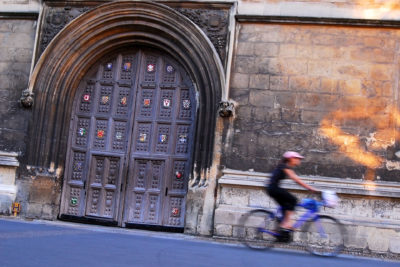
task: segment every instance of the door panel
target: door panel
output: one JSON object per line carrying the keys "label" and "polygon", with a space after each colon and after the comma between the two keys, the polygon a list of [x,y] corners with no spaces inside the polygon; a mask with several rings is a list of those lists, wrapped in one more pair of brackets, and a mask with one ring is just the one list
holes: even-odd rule
{"label": "door panel", "polygon": [[90,179],[88,189],[89,190],[86,211],[86,215],[109,218],[113,218],[117,215],[116,210],[118,206],[119,196],[119,192],[118,188],[121,169],[121,159],[116,157],[105,157],[101,155],[93,155],[92,158],[90,174],[89,175]]}
{"label": "door panel", "polygon": [[81,217],[94,217],[106,220],[118,221],[123,224],[127,223],[183,227],[187,186],[191,162],[190,158],[194,132],[195,98],[193,86],[182,68],[174,60],[156,51],[137,49],[112,55],[93,67],[82,81],[74,106],[74,113],[71,120],[71,129],[62,200],[61,213]]}

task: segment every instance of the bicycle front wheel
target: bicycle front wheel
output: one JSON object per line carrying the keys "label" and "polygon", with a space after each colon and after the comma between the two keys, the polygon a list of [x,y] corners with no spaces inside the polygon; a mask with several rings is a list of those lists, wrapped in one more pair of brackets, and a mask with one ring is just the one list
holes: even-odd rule
{"label": "bicycle front wheel", "polygon": [[276,234],[275,230],[278,225],[276,218],[272,212],[266,210],[260,209],[250,211],[244,216],[242,222],[242,230],[239,235],[240,241],[248,247],[254,249],[261,250],[270,248],[276,240],[275,236]]}
{"label": "bicycle front wheel", "polygon": [[324,215],[319,215],[306,223],[302,229],[301,238],[306,243],[306,247],[309,252],[315,255],[322,256],[336,256],[342,251],[344,247],[345,229],[343,225],[336,219],[332,217]]}

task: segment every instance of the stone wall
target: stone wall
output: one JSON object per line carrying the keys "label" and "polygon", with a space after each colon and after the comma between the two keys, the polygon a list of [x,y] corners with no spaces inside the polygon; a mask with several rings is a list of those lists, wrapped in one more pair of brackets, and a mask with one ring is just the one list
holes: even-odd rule
{"label": "stone wall", "polygon": [[19,105],[19,101],[22,91],[27,88],[28,84],[35,38],[36,22],[32,20],[0,19],[0,41],[1,45],[0,56],[0,121],[2,122],[0,126],[0,150],[23,153],[25,149],[25,141],[29,116],[29,112],[24,109]]}
{"label": "stone wall", "polygon": [[[30,187],[24,187],[20,180],[16,179],[18,174],[17,169],[19,165],[19,158],[25,154],[26,150],[27,132],[28,122],[30,118],[30,111],[23,108],[19,103],[22,91],[27,88],[29,79],[35,40],[36,28],[36,16],[30,14],[26,18],[22,14],[17,18],[11,13],[2,13],[0,21],[0,41],[1,45],[0,54],[0,122],[0,197],[1,203],[0,210],[0,214],[11,214],[11,205],[13,201],[22,201],[22,209],[26,209],[26,202],[17,196],[24,194],[28,194]],[[29,1],[13,1],[14,4],[29,4]],[[26,11],[26,8],[18,8],[14,5],[15,12]],[[7,2],[7,6],[2,3],[5,12],[12,2]]]}
{"label": "stone wall", "polygon": [[266,172],[270,171],[285,150],[296,150],[307,156],[300,169],[301,174],[399,181],[399,160],[395,155],[400,148],[398,144],[398,85],[399,31],[395,29],[329,26],[240,23],[237,42],[233,63],[230,96],[236,103],[236,116],[233,123],[225,132],[224,158],[222,164],[229,168],[245,170],[250,169]]}

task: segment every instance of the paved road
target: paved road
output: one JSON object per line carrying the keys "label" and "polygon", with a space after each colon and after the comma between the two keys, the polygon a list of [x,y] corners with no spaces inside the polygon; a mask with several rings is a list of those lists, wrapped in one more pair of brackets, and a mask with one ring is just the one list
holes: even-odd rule
{"label": "paved road", "polygon": [[280,266],[307,267],[314,266],[333,267],[341,266],[362,267],[377,266],[381,267],[400,266],[400,262],[388,262],[379,260],[344,256],[336,258],[322,258],[313,256],[306,253],[286,250],[253,251],[239,245],[222,244],[181,234],[163,233],[76,224],[58,222],[54,223],[44,222],[27,222],[5,219],[0,219],[0,267],[49,266],[88,266],[92,267],[103,266],[152,266],[173,267],[184,266],[225,266],[229,267],[240,266],[250,267],[257,266]]}

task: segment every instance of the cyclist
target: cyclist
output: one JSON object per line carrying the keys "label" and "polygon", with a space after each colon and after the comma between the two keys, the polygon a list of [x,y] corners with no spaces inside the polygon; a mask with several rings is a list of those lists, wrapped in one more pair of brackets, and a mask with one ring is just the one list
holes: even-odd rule
{"label": "cyclist", "polygon": [[288,177],[293,180],[297,183],[305,188],[314,192],[319,192],[318,190],[311,186],[303,182],[295,173],[292,168],[300,165],[301,161],[304,157],[298,153],[293,151],[288,151],[283,154],[283,158],[273,172],[268,186],[267,188],[267,192],[271,198],[273,198],[282,208],[283,218],[280,224],[280,236],[277,241],[289,241],[290,237],[290,233],[293,231],[291,218],[293,217],[295,207],[297,203],[297,198],[286,190],[280,187],[280,181]]}

